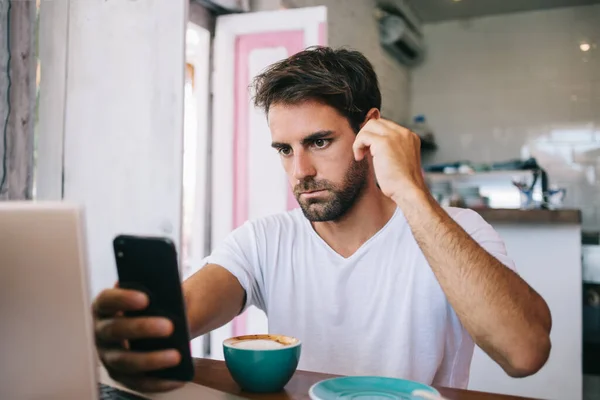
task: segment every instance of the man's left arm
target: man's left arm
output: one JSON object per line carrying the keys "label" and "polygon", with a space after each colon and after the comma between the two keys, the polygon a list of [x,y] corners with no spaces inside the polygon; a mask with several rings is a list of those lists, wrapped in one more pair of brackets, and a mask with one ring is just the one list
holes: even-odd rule
{"label": "man's left arm", "polygon": [[510,376],[519,377],[530,375],[538,371],[547,361],[551,346],[549,336],[551,325],[551,316],[546,303],[523,279],[483,248],[427,193],[416,191],[401,197],[397,203],[403,211],[415,238],[457,315],[478,346],[491,356]]}
{"label": "man's left arm", "polygon": [[511,376],[516,377],[528,376],[538,371],[547,361],[551,345],[549,335],[552,323],[549,309],[545,301],[520,277],[477,243],[430,195],[421,174],[419,137],[408,130],[388,121],[378,119],[369,121],[358,134],[354,145],[355,159],[361,159],[370,154],[378,182],[383,192],[395,202],[403,212],[418,243],[449,301],[465,328],[477,344]]}

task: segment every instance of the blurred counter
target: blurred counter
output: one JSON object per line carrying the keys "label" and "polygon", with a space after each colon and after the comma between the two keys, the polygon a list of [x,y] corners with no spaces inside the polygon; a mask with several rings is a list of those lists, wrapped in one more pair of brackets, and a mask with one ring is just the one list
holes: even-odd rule
{"label": "blurred counter", "polygon": [[506,209],[483,208],[474,210],[479,214],[490,224],[498,223],[499,224],[581,224],[581,211],[577,209],[564,209],[556,210],[534,209],[529,210],[515,209]]}
{"label": "blurred counter", "polygon": [[543,209],[473,209],[478,213],[498,232],[505,244],[507,253],[516,265],[516,272],[538,292],[546,301],[552,314],[553,324],[551,333],[552,349],[550,358],[544,367],[535,375],[520,379],[509,378],[481,349],[476,348],[471,368],[469,389],[509,394],[526,397],[554,400],[563,399],[578,400],[582,399],[582,291],[582,250],[581,211],[573,209],[547,210]]}

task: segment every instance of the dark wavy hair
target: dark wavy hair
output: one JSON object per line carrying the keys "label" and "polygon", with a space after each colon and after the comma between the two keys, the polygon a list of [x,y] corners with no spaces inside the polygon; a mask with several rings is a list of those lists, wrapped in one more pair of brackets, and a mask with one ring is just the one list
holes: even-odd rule
{"label": "dark wavy hair", "polygon": [[381,95],[377,76],[372,65],[363,54],[357,51],[342,49],[333,49],[329,47],[317,46],[308,48],[270,66],[255,78],[252,85],[254,92],[254,104],[268,113],[271,106],[278,103],[289,105],[297,104],[310,100],[315,100],[333,107],[342,115],[346,117],[354,131],[358,132],[369,110],[373,108],[381,109]]}

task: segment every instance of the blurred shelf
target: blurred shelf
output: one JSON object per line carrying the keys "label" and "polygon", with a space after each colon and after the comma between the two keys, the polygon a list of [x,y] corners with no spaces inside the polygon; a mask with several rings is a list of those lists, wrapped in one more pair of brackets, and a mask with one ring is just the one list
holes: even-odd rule
{"label": "blurred shelf", "polygon": [[534,209],[473,209],[479,214],[489,223],[526,224],[581,224],[581,211],[577,209],[560,209],[556,210]]}
{"label": "blurred shelf", "polygon": [[425,173],[427,179],[432,183],[448,182],[461,183],[468,183],[474,185],[481,185],[495,183],[503,183],[511,185],[513,179],[529,178],[532,176],[533,170],[496,170],[494,171],[486,171],[470,173]]}

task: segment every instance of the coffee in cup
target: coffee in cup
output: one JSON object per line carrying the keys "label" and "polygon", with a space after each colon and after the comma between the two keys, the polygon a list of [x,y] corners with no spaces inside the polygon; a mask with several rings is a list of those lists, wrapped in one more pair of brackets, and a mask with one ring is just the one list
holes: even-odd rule
{"label": "coffee in cup", "polygon": [[226,364],[233,378],[243,390],[250,392],[260,392],[264,393],[280,391],[289,381],[295,372],[300,358],[301,346],[300,340],[289,336],[264,334],[265,335],[249,335],[230,338],[223,342],[223,347]]}

